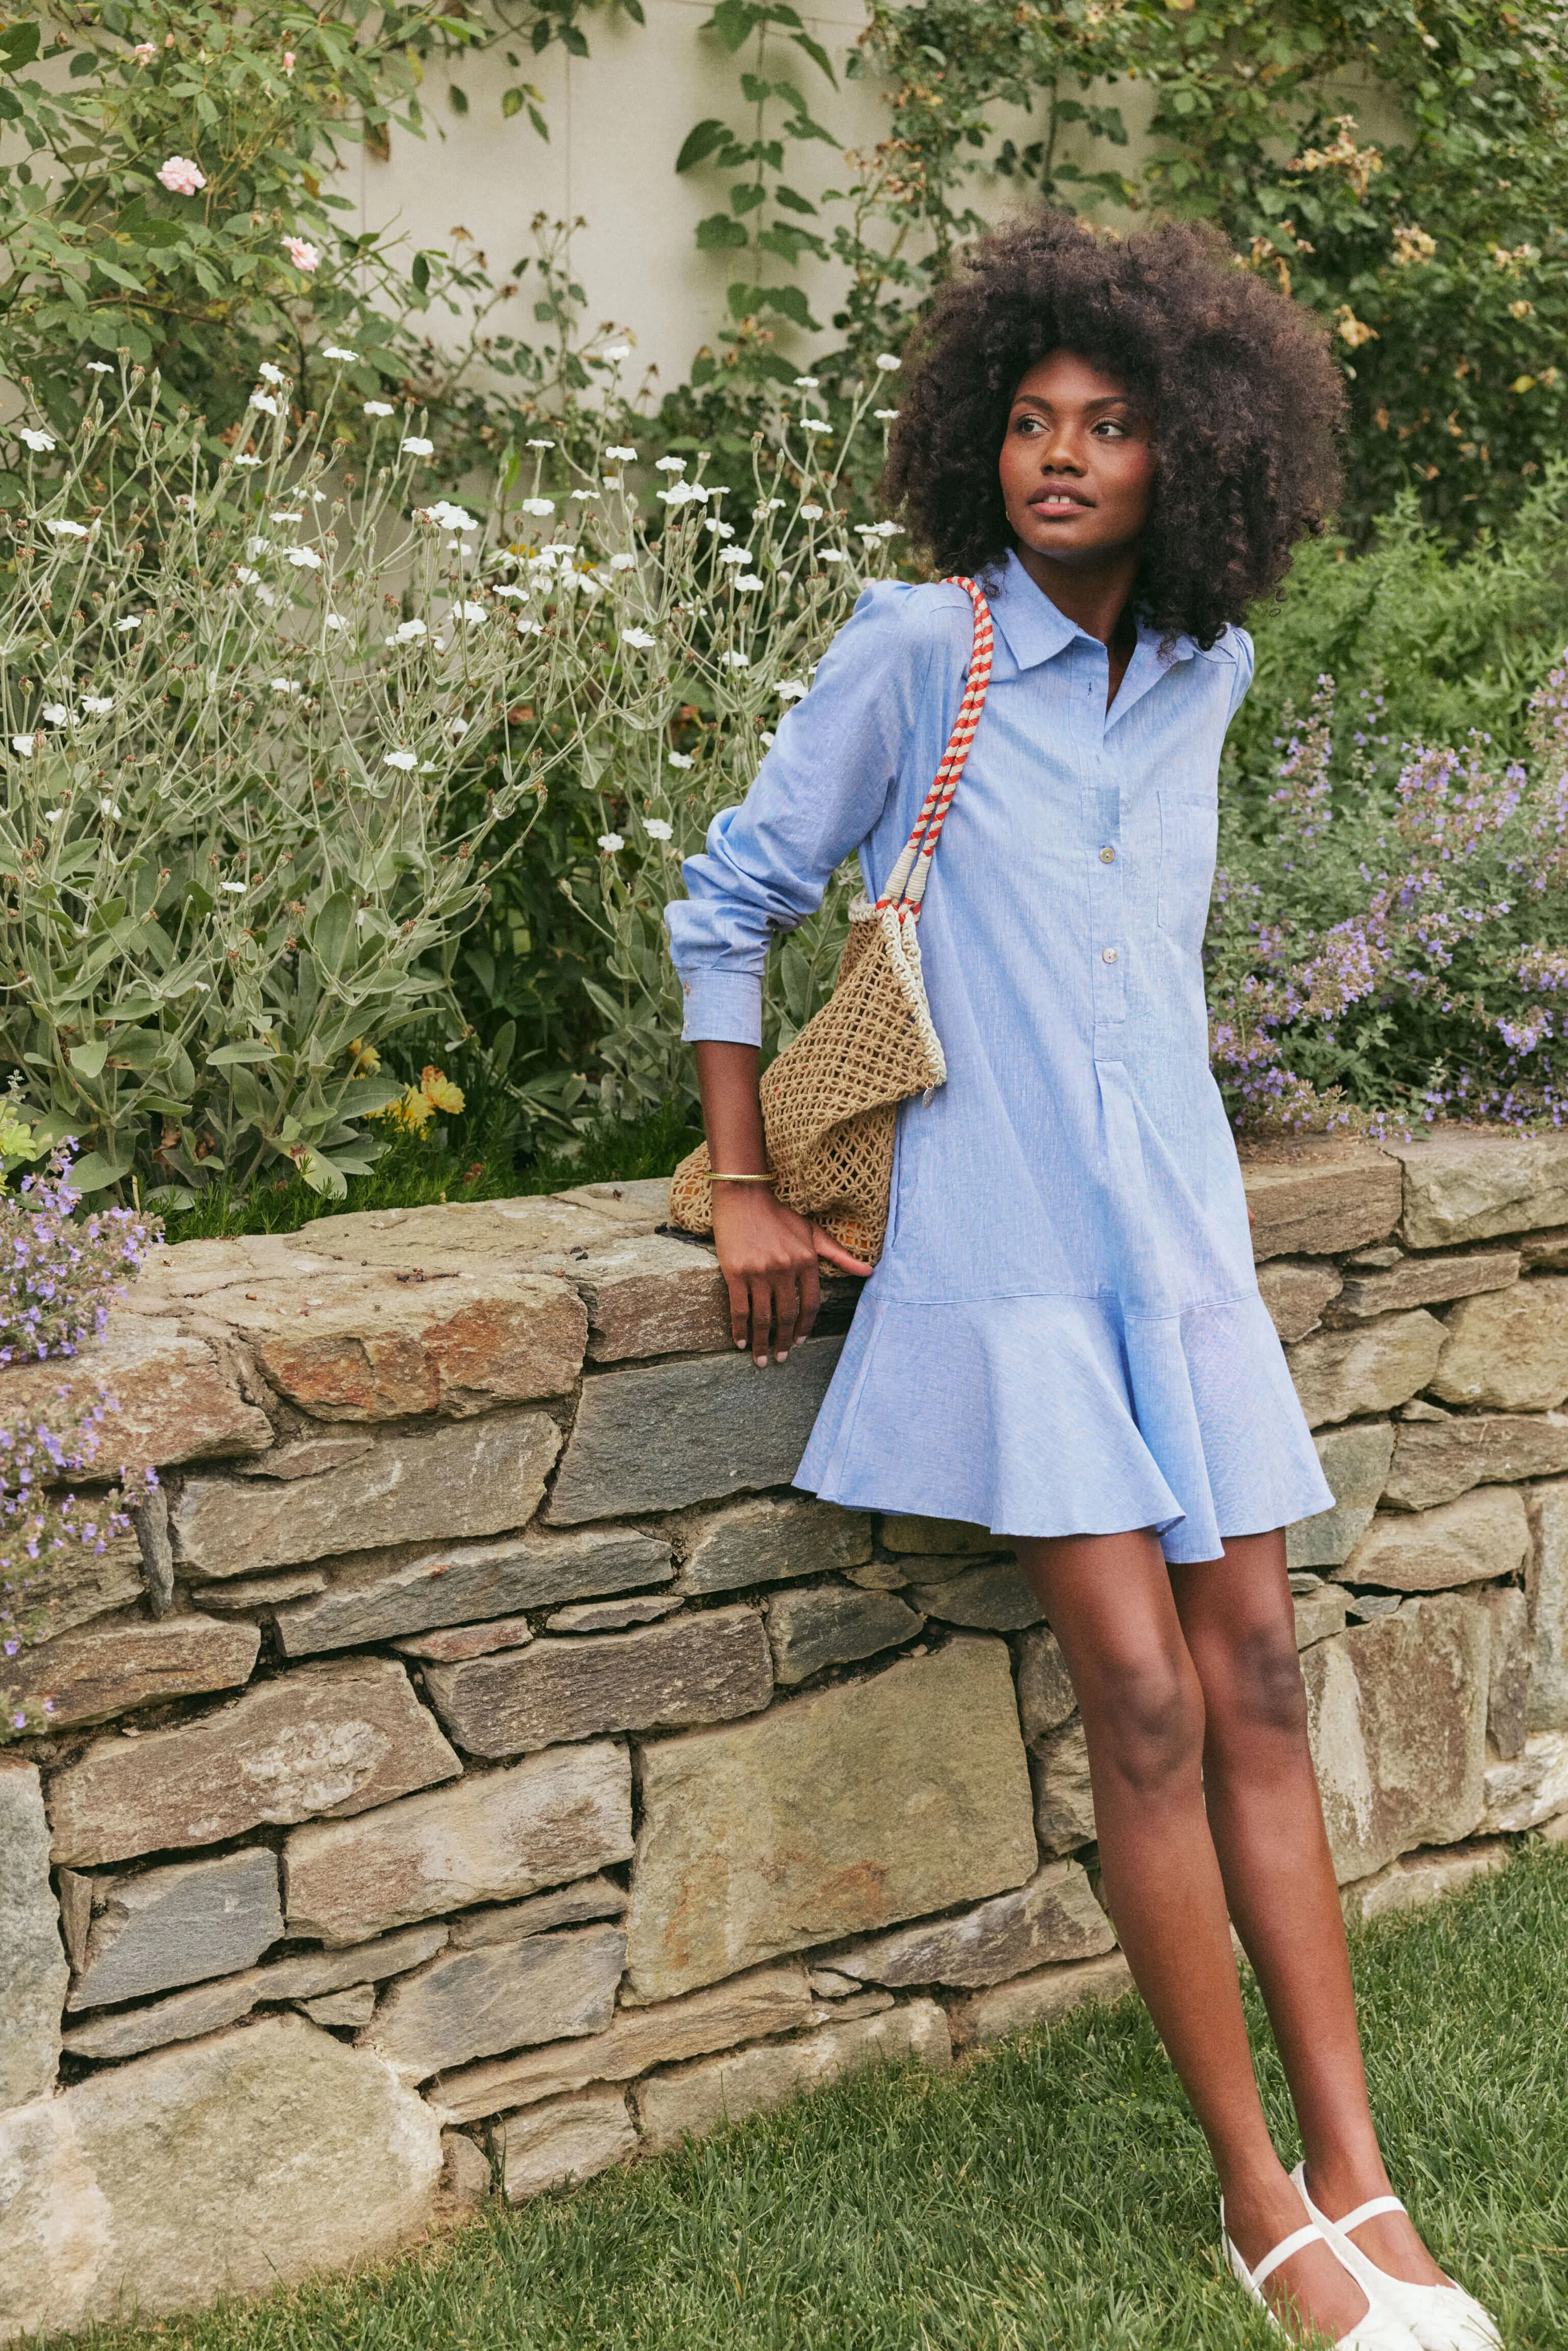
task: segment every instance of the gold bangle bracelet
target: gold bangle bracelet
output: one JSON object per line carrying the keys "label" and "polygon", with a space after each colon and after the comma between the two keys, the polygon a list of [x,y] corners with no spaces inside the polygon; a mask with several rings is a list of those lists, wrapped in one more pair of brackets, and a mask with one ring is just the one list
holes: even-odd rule
{"label": "gold bangle bracelet", "polygon": [[776,1180],[771,1174],[761,1174],[723,1173],[717,1171],[710,1173],[710,1182],[727,1182],[771,1184]]}

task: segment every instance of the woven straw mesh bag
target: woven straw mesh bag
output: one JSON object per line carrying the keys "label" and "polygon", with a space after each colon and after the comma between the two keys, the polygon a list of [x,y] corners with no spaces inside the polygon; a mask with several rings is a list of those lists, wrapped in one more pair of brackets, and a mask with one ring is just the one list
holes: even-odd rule
{"label": "woven straw mesh bag", "polygon": [[[958,578],[975,607],[975,635],[964,696],[938,771],[883,893],[873,905],[862,893],[852,904],[849,935],[833,993],[763,1075],[759,1090],[768,1161],[778,1200],[813,1220],[851,1252],[873,1264],[882,1253],[888,1220],[897,1109],[900,1102],[946,1082],[943,1050],[933,1026],[922,974],[916,924],[936,847],[981,714],[992,664],[992,620],[986,598],[975,580]],[[669,1224],[701,1235],[712,1232],[711,1163],[706,1143],[682,1161],[670,1182]]]}

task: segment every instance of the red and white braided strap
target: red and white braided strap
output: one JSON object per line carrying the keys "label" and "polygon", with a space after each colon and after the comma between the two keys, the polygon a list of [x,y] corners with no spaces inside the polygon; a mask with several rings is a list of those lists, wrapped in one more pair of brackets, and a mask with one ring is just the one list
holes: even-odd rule
{"label": "red and white braided strap", "polygon": [[917,917],[937,840],[959,781],[984,705],[993,659],[993,622],[988,601],[975,579],[958,575],[945,583],[963,587],[974,606],[975,632],[964,695],[941,762],[907,841],[876,904],[878,913],[892,905],[902,921],[906,912]]}

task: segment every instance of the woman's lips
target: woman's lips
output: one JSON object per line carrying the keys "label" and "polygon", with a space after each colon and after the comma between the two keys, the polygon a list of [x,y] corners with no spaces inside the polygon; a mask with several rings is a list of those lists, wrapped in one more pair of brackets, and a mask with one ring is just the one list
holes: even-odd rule
{"label": "woman's lips", "polygon": [[1045,515],[1060,515],[1088,509],[1092,504],[1090,500],[1069,491],[1052,491],[1037,496],[1030,501],[1031,510]]}

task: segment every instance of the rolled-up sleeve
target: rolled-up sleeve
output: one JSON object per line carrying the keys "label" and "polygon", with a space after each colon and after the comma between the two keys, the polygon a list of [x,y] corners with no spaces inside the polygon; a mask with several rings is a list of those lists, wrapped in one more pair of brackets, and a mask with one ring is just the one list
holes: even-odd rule
{"label": "rolled-up sleeve", "polygon": [[819,666],[809,695],[787,713],[743,804],[719,811],[708,828],[705,850],[683,863],[687,896],[665,908],[673,957],[684,987],[685,1040],[761,1043],[761,979],[772,935],[793,929],[820,906],[834,870],[874,829],[898,777],[936,647],[949,632],[929,626],[931,592],[887,581],[869,586]]}

